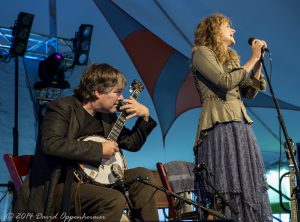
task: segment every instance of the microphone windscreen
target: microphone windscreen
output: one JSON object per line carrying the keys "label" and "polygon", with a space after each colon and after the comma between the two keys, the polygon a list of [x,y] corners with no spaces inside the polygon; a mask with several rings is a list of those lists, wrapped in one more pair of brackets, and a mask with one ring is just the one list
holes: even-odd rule
{"label": "microphone windscreen", "polygon": [[253,41],[256,39],[252,37],[248,39],[248,43],[251,47]]}

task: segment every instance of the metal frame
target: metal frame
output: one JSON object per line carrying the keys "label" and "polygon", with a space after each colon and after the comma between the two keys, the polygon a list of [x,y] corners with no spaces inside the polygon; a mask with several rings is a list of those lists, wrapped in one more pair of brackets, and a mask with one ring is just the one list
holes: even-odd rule
{"label": "metal frame", "polygon": [[[74,58],[73,45],[73,38],[67,39],[68,38],[55,37],[47,35],[35,33],[31,32],[28,41],[27,49],[24,58],[36,60],[42,60],[46,58],[50,53],[58,52],[62,54],[65,60],[67,66],[72,66]],[[5,55],[9,55],[9,50],[11,46],[12,28],[2,27],[0,25],[0,52]]]}

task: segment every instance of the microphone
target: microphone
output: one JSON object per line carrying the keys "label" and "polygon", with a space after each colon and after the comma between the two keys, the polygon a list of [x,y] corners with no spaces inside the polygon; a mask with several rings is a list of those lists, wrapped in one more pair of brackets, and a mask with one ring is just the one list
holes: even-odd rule
{"label": "microphone", "polygon": [[206,165],[205,163],[200,163],[202,164],[197,164],[193,170],[193,173],[200,174],[203,170],[207,170]]}
{"label": "microphone", "polygon": [[111,166],[111,170],[114,177],[115,176],[117,179],[115,186],[115,188],[119,188],[121,192],[123,192],[124,195],[129,207],[129,212],[133,207],[133,205],[130,198],[129,191],[129,184],[124,179],[124,173],[120,166],[118,164],[114,164]]}
{"label": "microphone", "polygon": [[120,110],[121,106],[125,105],[125,103],[119,100],[118,103],[117,108],[117,112],[122,112],[122,111],[121,108]]}
{"label": "microphone", "polygon": [[[256,38],[252,37],[248,39],[248,43],[251,47],[253,42]],[[270,52],[268,48],[262,48],[262,52],[265,51],[269,53]]]}
{"label": "microphone", "polygon": [[119,180],[123,180],[124,175],[124,171],[123,173],[121,166],[120,168],[120,165],[116,164],[113,164],[111,167],[111,171],[114,177],[115,177]]}

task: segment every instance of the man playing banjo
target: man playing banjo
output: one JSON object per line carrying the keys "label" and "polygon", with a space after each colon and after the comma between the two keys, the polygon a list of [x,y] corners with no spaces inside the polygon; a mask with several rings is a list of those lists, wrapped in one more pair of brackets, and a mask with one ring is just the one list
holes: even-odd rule
{"label": "man playing banjo", "polygon": [[[89,166],[96,169],[95,173],[101,176],[100,172],[103,160],[114,159],[114,155],[123,149],[135,152],[140,150],[146,139],[156,125],[155,121],[150,117],[148,108],[137,101],[134,96],[124,99],[122,93],[126,83],[124,75],[115,68],[107,64],[91,64],[84,72],[81,78],[79,87],[74,90],[74,96],[69,96],[57,99],[49,103],[39,134],[36,151],[31,171],[25,180],[18,194],[15,206],[14,213],[28,213],[37,217],[31,219],[48,219],[55,215],[76,215],[90,221],[120,221],[126,203],[126,199],[122,192],[114,188],[114,184],[102,184],[93,179],[94,171],[89,175],[78,166]],[[143,168],[126,169],[125,163],[125,170],[117,175],[120,180],[127,182],[131,181],[128,191],[132,206],[130,218],[145,221],[158,221],[158,214],[154,199],[155,189],[139,182],[131,182],[138,177],[149,178],[150,182],[155,182],[150,170]],[[139,117],[131,130],[116,123],[118,121],[122,123],[133,117]],[[123,105],[119,108],[124,115],[124,119],[117,117],[116,112],[121,101]],[[81,139],[89,136],[106,138],[100,142],[93,139]],[[108,175],[116,175],[113,173]]]}

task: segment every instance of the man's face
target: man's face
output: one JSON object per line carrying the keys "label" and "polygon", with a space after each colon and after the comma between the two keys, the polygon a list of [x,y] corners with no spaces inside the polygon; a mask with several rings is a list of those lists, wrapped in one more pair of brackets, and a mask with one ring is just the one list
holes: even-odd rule
{"label": "man's face", "polygon": [[113,88],[110,92],[106,93],[103,93],[95,92],[95,94],[97,98],[93,103],[94,111],[98,112],[107,113],[112,113],[116,112],[118,104],[118,101],[123,99],[123,93],[122,95],[123,89],[120,85],[117,85],[113,87]]}

